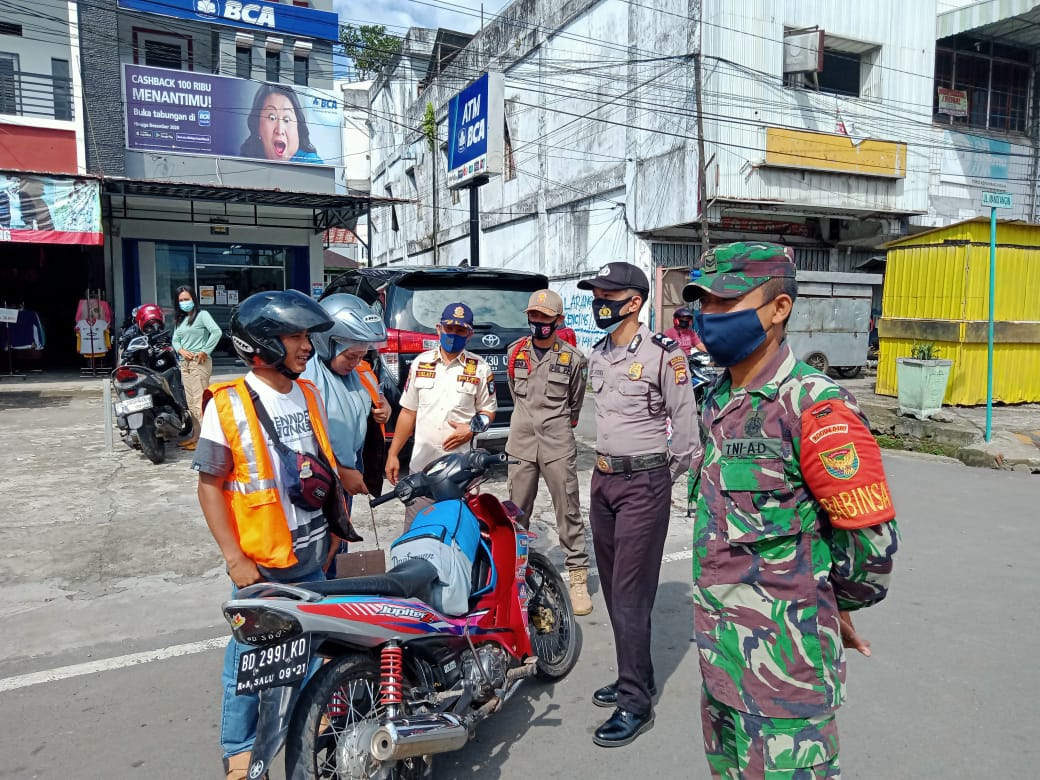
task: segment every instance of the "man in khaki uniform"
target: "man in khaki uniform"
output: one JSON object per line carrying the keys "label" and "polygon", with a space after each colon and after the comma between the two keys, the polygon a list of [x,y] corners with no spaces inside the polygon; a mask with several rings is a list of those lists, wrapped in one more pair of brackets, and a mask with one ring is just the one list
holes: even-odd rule
{"label": "man in khaki uniform", "polygon": [[520,462],[509,466],[510,499],[524,511],[523,524],[528,527],[541,474],[549,490],[556,513],[559,540],[566,553],[566,566],[569,572],[571,601],[576,615],[588,615],[593,609],[587,586],[589,558],[586,549],[584,527],[580,511],[578,482],[576,472],[576,446],[573,429],[577,424],[584,399],[587,363],[581,352],[558,337],[557,330],[564,320],[562,298],[548,289],[534,292],[526,309],[531,335],[520,339],[509,347],[508,385],[515,404],[505,452]]}
{"label": "man in khaki uniform", "polygon": [[[415,438],[409,470],[416,473],[441,456],[464,448],[473,437],[469,425],[472,418],[480,412],[493,420],[497,411],[493,372],[483,357],[465,350],[468,339],[473,333],[473,313],[469,306],[461,302],[448,304],[437,327],[439,346],[418,355],[411,365],[405,390],[400,401],[401,409],[387,457],[384,474],[393,486],[401,476],[399,454],[414,431]],[[406,510],[406,527],[410,524],[421,509],[432,502],[428,499],[416,499]]]}
{"label": "man in khaki uniform", "polygon": [[[698,467],[702,456],[697,415],[686,357],[675,341],[651,331],[638,320],[651,285],[639,267],[621,261],[605,264],[595,278],[580,281],[576,287],[592,291],[595,325],[609,334],[594,346],[589,357],[589,382],[595,399],[597,432],[597,460],[590,487],[589,515],[600,582],[614,633],[618,679],[593,693],[594,705],[615,708],[613,715],[594,732],[593,741],[604,748],[627,745],[653,725],[656,684],[651,656],[651,615],[656,595],[671,506],[672,484],[692,466]],[[673,434],[669,443],[666,424],[671,417]]]}

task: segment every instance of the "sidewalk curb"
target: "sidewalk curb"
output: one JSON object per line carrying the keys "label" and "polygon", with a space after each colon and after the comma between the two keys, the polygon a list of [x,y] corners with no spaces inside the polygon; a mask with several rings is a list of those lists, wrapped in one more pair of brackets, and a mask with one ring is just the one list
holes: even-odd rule
{"label": "sidewalk curb", "polygon": [[994,431],[991,443],[984,442],[982,433],[974,429],[939,420],[922,420],[901,416],[893,409],[866,398],[860,405],[870,423],[872,433],[932,442],[956,448],[955,459],[969,467],[1019,471],[1023,473],[1040,473],[1040,449],[1025,443],[1011,431]]}

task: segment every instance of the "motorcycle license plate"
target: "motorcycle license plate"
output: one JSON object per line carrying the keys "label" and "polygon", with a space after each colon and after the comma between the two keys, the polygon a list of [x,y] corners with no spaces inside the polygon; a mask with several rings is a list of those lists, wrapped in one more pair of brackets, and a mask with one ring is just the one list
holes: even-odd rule
{"label": "motorcycle license plate", "polygon": [[151,395],[144,395],[135,398],[131,398],[120,402],[115,405],[115,411],[117,415],[127,415],[133,412],[136,412],[153,407],[153,399]]}
{"label": "motorcycle license plate", "polygon": [[282,642],[278,644],[250,650],[241,655],[237,672],[236,687],[236,695],[253,693],[269,688],[283,686],[305,677],[309,664],[311,648],[311,641],[309,633]]}

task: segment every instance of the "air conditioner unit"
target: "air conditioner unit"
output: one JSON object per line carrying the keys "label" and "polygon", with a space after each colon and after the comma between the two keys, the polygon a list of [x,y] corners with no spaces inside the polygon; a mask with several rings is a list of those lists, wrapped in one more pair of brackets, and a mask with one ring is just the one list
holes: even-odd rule
{"label": "air conditioner unit", "polygon": [[823,61],[825,32],[821,30],[795,31],[784,33],[784,54],[783,73],[823,72]]}

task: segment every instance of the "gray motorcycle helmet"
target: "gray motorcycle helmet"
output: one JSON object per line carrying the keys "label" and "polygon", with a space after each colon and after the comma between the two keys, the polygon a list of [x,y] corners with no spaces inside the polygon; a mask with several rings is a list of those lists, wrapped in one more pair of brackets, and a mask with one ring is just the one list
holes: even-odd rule
{"label": "gray motorcycle helmet", "polygon": [[330,362],[345,349],[355,345],[364,345],[370,348],[383,346],[387,340],[387,330],[381,316],[360,298],[351,294],[337,293],[322,299],[319,303],[335,323],[331,329],[313,335],[312,340],[317,356],[325,362]]}

